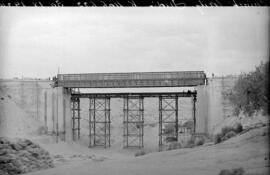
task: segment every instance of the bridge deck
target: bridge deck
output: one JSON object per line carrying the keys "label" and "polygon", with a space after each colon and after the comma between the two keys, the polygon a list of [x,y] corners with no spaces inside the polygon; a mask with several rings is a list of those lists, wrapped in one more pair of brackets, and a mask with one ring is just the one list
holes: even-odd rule
{"label": "bridge deck", "polygon": [[206,84],[206,74],[202,71],[182,71],[180,72],[143,72],[121,73],[100,73],[78,74],[58,74],[55,82],[55,86],[65,87],[70,88],[123,88],[146,87],[182,87],[202,85]]}
{"label": "bridge deck", "polygon": [[85,98],[113,98],[134,97],[144,97],[142,98],[149,97],[190,97],[198,95],[196,91],[184,91],[182,92],[144,92],[126,93],[72,93],[72,97]]}

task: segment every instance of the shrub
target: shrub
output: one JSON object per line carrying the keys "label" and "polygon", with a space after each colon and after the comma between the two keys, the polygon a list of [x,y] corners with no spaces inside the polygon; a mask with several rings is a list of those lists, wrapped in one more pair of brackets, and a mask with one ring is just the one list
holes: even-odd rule
{"label": "shrub", "polygon": [[151,127],[155,127],[156,125],[156,123],[152,123],[148,125]]}
{"label": "shrub", "polygon": [[167,124],[166,126],[165,124],[164,133],[165,134],[173,134],[175,131],[175,124]]}
{"label": "shrub", "polygon": [[190,130],[192,130],[194,127],[194,123],[193,119],[191,119],[187,121],[181,126],[179,127],[184,127]]}
{"label": "shrub", "polygon": [[221,133],[220,133],[216,135],[215,135],[214,139],[214,143],[216,144],[226,140],[232,137],[233,137],[239,133],[243,131],[243,127],[242,127],[241,123],[236,123],[238,124],[234,125],[234,127],[230,127],[228,126],[222,128]]}
{"label": "shrub", "polygon": [[172,142],[177,141],[177,138],[175,137],[166,137],[166,142],[169,143],[167,142]]}
{"label": "shrub", "polygon": [[199,146],[204,144],[205,143],[205,139],[202,137],[196,137],[194,142],[195,146]]}
{"label": "shrub", "polygon": [[232,131],[236,133],[237,134],[242,132],[243,131],[243,127],[241,123],[239,123],[235,124],[233,127],[227,126],[223,127],[221,131],[221,133],[222,137],[226,135],[228,133]]}
{"label": "shrub", "polygon": [[241,133],[243,131],[243,127],[241,123],[238,123],[234,125],[234,131],[237,133]]}
{"label": "shrub", "polygon": [[226,135],[222,137],[221,140],[224,141],[230,138],[235,136],[237,134],[233,131],[229,131],[229,132],[225,134]]}
{"label": "shrub", "polygon": [[177,142],[173,142],[171,143],[167,146],[166,150],[173,150],[182,148],[182,147],[181,143]]}
{"label": "shrub", "polygon": [[232,169],[232,175],[244,175],[245,172],[244,172],[243,168],[238,168],[236,169]]}
{"label": "shrub", "polygon": [[242,111],[249,116],[253,115],[256,112],[262,110],[265,114],[269,114],[269,90],[268,92],[269,86],[269,60],[265,63],[262,62],[257,68],[256,66],[256,70],[248,73],[242,73],[239,77],[236,83],[232,89],[231,89],[229,94],[228,97],[230,101],[234,107],[234,114],[239,115],[241,111]]}
{"label": "shrub", "polygon": [[136,123],[136,128],[138,129],[143,127],[143,124],[141,123]]}
{"label": "shrub", "polygon": [[231,175],[231,171],[228,169],[224,169],[220,171],[219,175]]}
{"label": "shrub", "polygon": [[217,144],[221,142],[221,137],[222,139],[221,134],[216,134],[214,137],[214,143]]}
{"label": "shrub", "polygon": [[245,173],[243,169],[244,168],[237,168],[235,169],[230,169],[232,170],[226,169],[224,169],[220,171],[219,175],[244,175]]}
{"label": "shrub", "polygon": [[234,131],[234,128],[232,127],[226,126],[222,128],[221,132],[221,136],[224,137],[228,132],[233,131]]}
{"label": "shrub", "polygon": [[136,157],[139,156],[145,155],[147,153],[143,150],[139,150],[141,151],[136,152],[134,156]]}
{"label": "shrub", "polygon": [[184,148],[193,148],[195,145],[194,141],[194,137],[192,137],[187,141],[188,142],[184,144]]}

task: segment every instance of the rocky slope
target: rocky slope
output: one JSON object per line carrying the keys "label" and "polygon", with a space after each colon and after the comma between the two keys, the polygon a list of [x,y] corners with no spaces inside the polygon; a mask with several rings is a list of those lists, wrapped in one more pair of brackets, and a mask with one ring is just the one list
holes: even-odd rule
{"label": "rocky slope", "polygon": [[50,156],[49,153],[38,145],[27,139],[9,139],[5,137],[0,137],[0,175],[12,175],[30,172],[54,167],[53,161]]}

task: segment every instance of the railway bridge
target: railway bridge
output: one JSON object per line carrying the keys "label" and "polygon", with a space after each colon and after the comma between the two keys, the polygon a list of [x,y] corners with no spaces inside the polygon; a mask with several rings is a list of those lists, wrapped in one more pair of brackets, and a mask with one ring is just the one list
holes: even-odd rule
{"label": "railway bridge", "polygon": [[[89,98],[89,147],[96,147],[101,146],[106,148],[111,146],[110,138],[111,134],[110,100],[112,98],[123,98],[123,138],[124,148],[135,147],[141,148],[145,145],[143,139],[144,133],[144,98],[154,97],[159,99],[159,108],[157,109],[159,112],[159,148],[162,149],[166,139],[178,140],[178,134],[184,130],[185,132],[196,133],[196,104],[197,92],[195,91],[158,92],[137,92],[105,93],[82,93],[77,89],[102,88],[144,88],[167,87],[192,87],[200,85],[206,85],[207,81],[206,74],[202,71],[177,71],[173,72],[141,72],[119,73],[97,73],[75,74],[59,74],[54,79],[54,87],[62,87],[70,90],[71,94],[72,130],[72,137],[74,141],[80,139],[80,109],[80,98]],[[179,108],[178,99],[178,98],[188,97],[193,99],[193,130],[187,130],[187,128],[179,128],[178,121],[178,106]],[[163,126],[170,124],[174,125],[173,132],[167,133]]]}

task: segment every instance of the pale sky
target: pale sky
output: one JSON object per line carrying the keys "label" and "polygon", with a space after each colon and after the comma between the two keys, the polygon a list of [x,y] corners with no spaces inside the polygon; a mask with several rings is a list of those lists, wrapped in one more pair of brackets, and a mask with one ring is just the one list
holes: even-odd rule
{"label": "pale sky", "polygon": [[210,7],[183,7],[155,8],[147,7],[143,8],[135,7],[88,8],[62,7],[58,8],[50,7],[45,8],[25,7],[0,7],[0,78],[26,77],[45,78],[55,76],[59,66],[62,73],[124,72],[174,71],[203,70],[209,77],[213,73],[217,75],[237,74],[251,70],[262,61],[269,60],[269,7],[220,7],[216,8]]}

